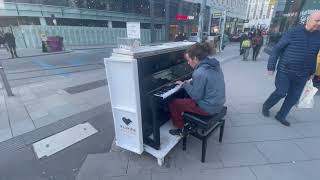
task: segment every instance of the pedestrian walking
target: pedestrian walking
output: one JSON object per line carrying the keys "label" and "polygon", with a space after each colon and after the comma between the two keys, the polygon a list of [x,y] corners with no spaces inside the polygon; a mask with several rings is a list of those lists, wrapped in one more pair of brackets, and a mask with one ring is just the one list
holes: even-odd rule
{"label": "pedestrian walking", "polygon": [[316,11],[309,16],[307,22],[303,25],[293,28],[284,34],[274,48],[271,55],[270,55],[267,68],[269,75],[273,75],[277,64],[277,72],[275,80],[275,85],[276,89],[264,103],[262,109],[263,115],[269,117],[269,110],[283,98],[285,98],[284,102],[275,117],[280,123],[286,126],[290,126],[290,124],[286,119],[287,116],[292,108],[298,101],[306,83],[312,77],[316,69],[316,57],[320,47],[320,33],[318,30],[320,27],[320,11]]}
{"label": "pedestrian walking", "polygon": [[250,50],[251,46],[251,39],[250,41],[249,37],[246,37],[242,42],[242,50],[241,50],[243,54],[243,60],[246,61],[249,55]]}
{"label": "pedestrian walking", "polygon": [[248,39],[248,34],[247,36],[246,32],[245,32],[241,34],[240,39],[240,55],[244,54],[243,53],[242,44],[244,40]]}
{"label": "pedestrian walking", "polygon": [[3,45],[5,48],[5,44],[4,46],[5,43],[5,40],[3,35],[0,33],[0,49]]}
{"label": "pedestrian walking", "polygon": [[12,58],[16,58],[14,57],[18,58],[18,56],[16,50],[16,44],[14,35],[10,32],[6,32],[8,33],[5,33],[4,37],[5,41],[7,44],[9,48]]}
{"label": "pedestrian walking", "polygon": [[264,42],[262,34],[260,30],[258,30],[256,34],[253,36],[252,40],[253,56],[253,61],[257,61],[256,60],[258,56],[262,46],[263,46],[263,40]]}

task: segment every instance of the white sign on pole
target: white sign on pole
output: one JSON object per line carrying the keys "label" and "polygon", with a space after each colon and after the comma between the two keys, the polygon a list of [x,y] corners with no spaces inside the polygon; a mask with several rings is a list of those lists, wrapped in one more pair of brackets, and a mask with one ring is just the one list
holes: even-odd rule
{"label": "white sign on pole", "polygon": [[140,22],[127,22],[127,37],[129,38],[140,39]]}

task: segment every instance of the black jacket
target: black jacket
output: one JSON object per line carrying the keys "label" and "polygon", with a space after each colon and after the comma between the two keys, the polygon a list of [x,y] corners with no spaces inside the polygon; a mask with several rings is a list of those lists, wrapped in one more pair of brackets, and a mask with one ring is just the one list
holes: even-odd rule
{"label": "black jacket", "polygon": [[15,39],[14,35],[13,34],[8,32],[9,33],[5,33],[4,37],[5,41],[8,45],[10,47],[15,47],[16,46]]}

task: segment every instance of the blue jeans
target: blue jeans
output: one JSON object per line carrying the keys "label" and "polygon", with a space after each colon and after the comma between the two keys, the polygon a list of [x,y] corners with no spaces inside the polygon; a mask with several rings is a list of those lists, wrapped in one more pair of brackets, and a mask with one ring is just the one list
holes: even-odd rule
{"label": "blue jeans", "polygon": [[301,77],[291,73],[285,74],[287,73],[284,73],[278,72],[276,76],[275,83],[276,89],[265,102],[262,107],[267,110],[271,109],[274,105],[278,103],[281,99],[285,97],[285,100],[280,110],[277,114],[276,116],[281,119],[285,119],[289,113],[291,109],[298,101],[300,97],[306,83],[308,79],[308,77]]}

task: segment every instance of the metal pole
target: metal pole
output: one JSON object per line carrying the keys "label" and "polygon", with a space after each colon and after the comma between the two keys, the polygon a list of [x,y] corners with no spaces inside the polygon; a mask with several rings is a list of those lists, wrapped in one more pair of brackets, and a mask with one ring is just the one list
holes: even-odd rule
{"label": "metal pole", "polygon": [[150,31],[151,39],[151,43],[155,43],[155,36],[156,32],[155,34],[154,20],[155,16],[154,15],[154,7],[155,9],[154,4],[155,6],[154,0],[149,0],[150,8],[150,17],[151,21],[150,24],[151,28],[150,26],[151,33]]}
{"label": "metal pole", "polygon": [[220,53],[222,50],[223,41],[225,28],[226,20],[226,15],[227,11],[225,9],[224,11],[224,17],[223,24],[221,30],[220,46]]}
{"label": "metal pole", "polygon": [[169,13],[170,9],[170,0],[165,0],[165,17],[166,21],[164,22],[166,22],[165,27],[165,37],[166,41],[169,41],[170,27],[170,11]]}
{"label": "metal pole", "polygon": [[8,82],[6,75],[4,71],[4,69],[1,65],[0,67],[0,73],[3,83],[4,86],[6,90],[8,96],[14,96],[12,92],[11,88]]}
{"label": "metal pole", "polygon": [[198,31],[200,39],[200,41],[202,41],[203,33],[204,20],[205,10],[207,4],[207,0],[202,0],[202,2],[200,6],[200,13],[199,20]]}

